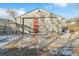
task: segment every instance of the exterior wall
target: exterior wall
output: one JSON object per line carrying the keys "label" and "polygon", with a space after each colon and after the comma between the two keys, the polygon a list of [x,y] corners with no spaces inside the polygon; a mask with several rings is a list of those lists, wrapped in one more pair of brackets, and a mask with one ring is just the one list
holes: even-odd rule
{"label": "exterior wall", "polygon": [[[27,29],[25,31],[28,29],[29,29],[29,31],[33,33],[33,21],[36,16],[37,19],[38,17],[38,27],[39,33],[50,33],[54,31],[54,32],[58,32],[57,33],[62,31],[62,17],[57,16],[48,12],[41,9],[39,13],[39,10],[38,9],[34,11],[21,16],[16,18],[17,19],[17,23],[22,25],[22,21],[23,19],[21,18],[27,18],[25,17],[29,18],[28,17],[30,18],[28,19],[24,19],[24,25],[27,26],[32,27],[30,28],[26,27],[28,28],[25,27],[23,28]],[[45,17],[46,18],[41,18],[41,17]],[[31,18],[33,18],[33,19],[29,19]],[[20,27],[20,29],[21,29],[21,28]]]}

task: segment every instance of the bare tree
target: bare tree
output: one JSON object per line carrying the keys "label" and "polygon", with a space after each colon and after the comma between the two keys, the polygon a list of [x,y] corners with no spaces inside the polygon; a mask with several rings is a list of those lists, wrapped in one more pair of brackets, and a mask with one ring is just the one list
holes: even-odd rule
{"label": "bare tree", "polygon": [[16,27],[15,34],[17,34],[17,22],[16,17],[17,13],[16,10],[12,9],[7,9],[7,13],[8,13],[11,19],[14,19]]}

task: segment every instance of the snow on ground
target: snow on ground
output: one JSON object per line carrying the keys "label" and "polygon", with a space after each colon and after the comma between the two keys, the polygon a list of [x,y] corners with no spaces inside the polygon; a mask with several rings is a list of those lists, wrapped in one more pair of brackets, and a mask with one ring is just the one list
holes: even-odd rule
{"label": "snow on ground", "polygon": [[4,45],[8,43],[21,37],[22,36],[16,36],[10,35],[12,36],[8,35],[10,36],[0,36],[0,48],[4,46]]}

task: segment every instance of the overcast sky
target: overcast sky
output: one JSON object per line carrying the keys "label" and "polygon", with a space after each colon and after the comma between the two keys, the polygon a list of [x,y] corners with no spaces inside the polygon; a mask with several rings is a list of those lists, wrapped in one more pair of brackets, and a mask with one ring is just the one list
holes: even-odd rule
{"label": "overcast sky", "polygon": [[21,3],[23,4],[19,3],[18,4],[16,3],[9,3],[11,4],[6,3],[2,3],[2,5],[0,2],[0,17],[7,17],[8,16],[6,12],[6,9],[11,8],[17,10],[17,14],[20,15],[26,13],[24,12],[28,12],[32,10],[37,8],[41,8],[49,11],[56,14],[66,18],[73,18],[78,16],[79,14],[77,8],[74,7],[74,4],[63,3],[59,3],[57,4],[58,3],[53,3],[49,4],[43,3],[39,4],[41,3],[34,3],[36,4],[32,3],[33,4],[29,3],[28,4],[26,3],[27,4]]}

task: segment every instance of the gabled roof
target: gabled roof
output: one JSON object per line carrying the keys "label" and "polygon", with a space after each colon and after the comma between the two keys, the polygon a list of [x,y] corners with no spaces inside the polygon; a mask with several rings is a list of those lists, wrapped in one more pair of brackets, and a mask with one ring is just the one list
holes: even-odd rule
{"label": "gabled roof", "polygon": [[50,12],[44,9],[36,8],[38,9],[35,9],[29,12],[26,12],[26,13],[16,17],[16,18],[19,17],[23,16],[32,12],[36,11],[36,10],[40,11],[44,11],[56,16],[60,17],[64,19],[65,19],[65,18],[55,14],[55,13]]}

